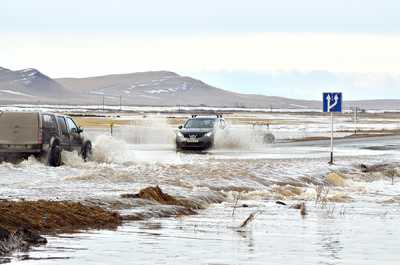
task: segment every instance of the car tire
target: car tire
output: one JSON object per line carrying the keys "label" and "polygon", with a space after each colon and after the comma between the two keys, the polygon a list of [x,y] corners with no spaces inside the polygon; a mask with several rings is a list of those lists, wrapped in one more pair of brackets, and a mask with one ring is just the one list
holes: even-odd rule
{"label": "car tire", "polygon": [[183,149],[182,145],[177,142],[176,145],[176,151],[180,151],[183,150]]}
{"label": "car tire", "polygon": [[61,166],[62,162],[61,155],[61,150],[60,146],[56,145],[54,147],[53,145],[49,151],[48,156],[48,165],[52,167],[57,167]]}
{"label": "car tire", "polygon": [[263,140],[265,144],[271,144],[275,142],[275,136],[271,133],[266,133],[264,136]]}
{"label": "car tire", "polygon": [[91,159],[92,153],[92,146],[90,142],[86,142],[88,143],[85,143],[82,149],[81,153],[82,159],[86,162]]}

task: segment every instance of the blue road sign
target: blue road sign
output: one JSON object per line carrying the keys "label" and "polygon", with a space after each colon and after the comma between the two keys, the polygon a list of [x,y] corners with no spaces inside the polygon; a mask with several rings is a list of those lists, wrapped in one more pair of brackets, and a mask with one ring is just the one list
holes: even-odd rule
{"label": "blue road sign", "polygon": [[323,93],[323,112],[342,112],[342,93]]}

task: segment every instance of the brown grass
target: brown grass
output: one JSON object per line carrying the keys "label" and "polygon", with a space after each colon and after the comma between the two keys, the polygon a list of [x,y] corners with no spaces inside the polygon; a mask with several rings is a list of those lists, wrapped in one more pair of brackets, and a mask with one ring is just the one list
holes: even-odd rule
{"label": "brown grass", "polygon": [[121,218],[119,214],[105,210],[96,206],[88,206],[77,202],[57,201],[48,201],[41,200],[37,201],[0,201],[0,226],[13,232],[19,228],[23,227],[43,233],[53,234],[54,233],[61,233],[78,232],[79,230],[94,229],[116,229],[121,223]]}
{"label": "brown grass", "polygon": [[305,216],[307,214],[306,207],[305,203],[303,202],[302,204],[301,202],[300,211],[301,216]]}
{"label": "brown grass", "polygon": [[148,187],[139,191],[137,198],[138,197],[142,199],[145,199],[158,202],[158,203],[166,205],[171,205],[182,206],[189,209],[199,209],[203,208],[200,204],[193,201],[181,198],[176,198],[162,191],[159,186],[154,186],[156,187]]}
{"label": "brown grass", "polygon": [[130,121],[126,120],[122,120],[110,118],[92,117],[74,117],[74,119],[78,125],[84,128],[90,128],[97,127],[104,128],[108,128],[112,125],[110,124],[117,125],[128,125]]}
{"label": "brown grass", "polygon": [[243,228],[247,226],[248,224],[254,220],[256,216],[256,211],[255,213],[251,213],[246,220],[244,220],[242,224],[241,224],[239,228]]}
{"label": "brown grass", "polygon": [[323,208],[325,207],[328,201],[328,195],[330,191],[329,188],[323,185],[317,185],[315,188],[316,192],[315,205],[320,205],[322,209]]}
{"label": "brown grass", "polygon": [[[139,193],[135,193],[121,194],[121,198],[128,199],[138,199],[147,200],[158,204],[165,205],[176,206],[174,207],[160,207],[150,213],[145,212],[139,213],[132,213],[123,216],[123,220],[143,220],[155,217],[161,218],[166,217],[180,217],[188,215],[192,215],[197,214],[196,210],[203,209],[207,206],[207,203],[181,197],[172,196],[168,194],[163,192],[159,186],[149,186],[139,191]],[[220,202],[222,201],[216,200],[215,202]]]}

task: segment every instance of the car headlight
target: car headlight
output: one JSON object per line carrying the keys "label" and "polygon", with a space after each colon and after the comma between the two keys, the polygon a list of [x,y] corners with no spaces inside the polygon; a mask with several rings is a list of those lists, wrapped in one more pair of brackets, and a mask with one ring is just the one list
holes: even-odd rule
{"label": "car headlight", "polygon": [[177,137],[184,137],[184,135],[180,132],[179,131],[176,133]]}
{"label": "car headlight", "polygon": [[207,137],[211,137],[213,134],[213,132],[209,132],[204,135]]}

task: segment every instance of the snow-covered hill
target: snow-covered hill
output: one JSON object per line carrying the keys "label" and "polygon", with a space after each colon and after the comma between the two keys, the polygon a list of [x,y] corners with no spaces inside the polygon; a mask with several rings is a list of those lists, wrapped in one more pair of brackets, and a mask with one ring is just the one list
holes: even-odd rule
{"label": "snow-covered hill", "polygon": [[315,102],[288,99],[284,98],[255,95],[248,95],[231,92],[211,86],[201,81],[189,77],[181,76],[175,73],[166,71],[156,71],[154,72],[146,72],[126,74],[101,76],[85,78],[65,78],[56,80],[73,93],[79,91],[89,98],[95,99],[92,103],[99,102],[104,97],[106,102],[112,104],[118,104],[121,96],[123,104],[148,105],[163,105],[167,106],[182,105],[188,105],[197,106],[201,105],[212,106],[245,107],[284,108],[294,108],[315,106]]}
{"label": "snow-covered hill", "polygon": [[[278,97],[235,93],[208,85],[202,81],[167,71],[158,71],[108,75],[84,78],[68,78],[52,79],[39,71],[32,68],[14,71],[0,67],[0,104],[16,103],[41,104],[63,104],[74,105],[78,104],[99,105],[104,101],[106,105],[119,105],[121,100],[122,105],[171,106],[195,106],[228,107],[267,108],[292,109],[321,109],[321,102],[315,101],[298,100]],[[355,105],[361,108],[372,109],[400,109],[400,100],[374,100],[351,102],[346,102],[345,107],[348,108]]]}
{"label": "snow-covered hill", "polygon": [[67,91],[57,82],[35,69],[31,68],[14,71],[0,67],[0,102],[5,102],[57,102],[57,98],[66,94]]}

